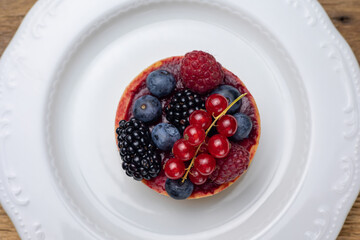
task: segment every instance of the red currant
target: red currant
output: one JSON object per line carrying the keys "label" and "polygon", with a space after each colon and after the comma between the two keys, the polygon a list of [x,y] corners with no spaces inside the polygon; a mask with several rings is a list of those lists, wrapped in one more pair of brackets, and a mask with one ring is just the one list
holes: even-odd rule
{"label": "red currant", "polygon": [[197,156],[194,163],[194,168],[201,174],[205,176],[207,176],[211,174],[215,169],[216,165],[216,161],[211,155],[203,153]]}
{"label": "red currant", "polygon": [[225,110],[228,105],[228,103],[225,97],[219,94],[211,94],[207,99],[205,103],[205,107],[208,113],[209,113],[215,117]]}
{"label": "red currant", "polygon": [[206,135],[204,129],[197,125],[190,125],[185,129],[184,134],[184,139],[188,141],[189,144],[193,146],[197,146],[201,144],[205,139]]}
{"label": "red currant", "polygon": [[230,148],[230,144],[227,138],[220,134],[216,134],[209,139],[208,146],[208,150],[213,157],[218,158],[222,158],[226,157],[229,152]]}
{"label": "red currant", "polygon": [[189,121],[191,125],[198,125],[202,127],[205,130],[209,128],[212,122],[212,118],[210,114],[204,110],[197,110],[190,114]]}
{"label": "red currant", "polygon": [[185,167],[184,162],[180,160],[175,158],[171,158],[165,163],[164,170],[166,176],[171,179],[178,179],[182,177],[184,175],[185,171]]}
{"label": "red currant", "polygon": [[187,161],[193,158],[195,154],[195,148],[188,143],[185,139],[181,139],[177,141],[176,141],[173,147],[173,153],[175,157],[183,161]]}
{"label": "red currant", "polygon": [[217,122],[217,130],[218,132],[226,137],[230,137],[230,136],[234,135],[237,129],[237,123],[236,118],[230,115],[223,115]]}
{"label": "red currant", "polygon": [[199,171],[193,168],[192,168],[189,173],[189,178],[192,183],[196,185],[201,185],[205,183],[207,179],[207,176],[205,176],[199,173]]}

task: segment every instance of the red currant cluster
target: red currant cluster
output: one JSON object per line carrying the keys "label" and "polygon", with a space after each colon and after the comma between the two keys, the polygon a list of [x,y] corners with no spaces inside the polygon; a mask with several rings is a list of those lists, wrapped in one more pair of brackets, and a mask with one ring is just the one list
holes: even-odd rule
{"label": "red currant cluster", "polygon": [[[237,127],[237,121],[232,115],[225,115],[229,108],[243,97],[244,95],[241,96],[228,106],[228,103],[225,97],[219,94],[212,94],[207,99],[205,103],[206,110],[197,110],[192,113],[189,118],[190,125],[184,130],[183,139],[178,140],[173,147],[173,152],[174,158],[169,159],[165,164],[164,169],[166,176],[171,179],[178,179],[183,178],[183,182],[188,176],[192,183],[199,185],[205,183],[209,175],[212,174],[216,167],[216,162],[215,158],[223,158],[227,156],[230,150],[230,143],[228,138],[235,134]],[[213,126],[215,125],[218,133],[208,139],[207,136]],[[186,168],[184,162],[192,160]],[[201,154],[197,155],[200,151]]]}

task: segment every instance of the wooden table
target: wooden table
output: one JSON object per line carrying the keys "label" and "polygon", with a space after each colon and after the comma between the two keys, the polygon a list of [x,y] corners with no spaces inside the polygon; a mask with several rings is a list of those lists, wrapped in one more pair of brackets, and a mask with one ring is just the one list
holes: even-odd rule
{"label": "wooden table", "polygon": [[[360,60],[360,0],[319,0],[331,18],[335,25],[351,46],[359,62]],[[0,0],[0,55],[2,53],[11,39],[24,16],[35,2],[35,0]],[[338,238],[340,240],[360,240],[360,195],[352,208]],[[0,205],[0,240],[18,240],[19,238],[17,233],[10,220]]]}

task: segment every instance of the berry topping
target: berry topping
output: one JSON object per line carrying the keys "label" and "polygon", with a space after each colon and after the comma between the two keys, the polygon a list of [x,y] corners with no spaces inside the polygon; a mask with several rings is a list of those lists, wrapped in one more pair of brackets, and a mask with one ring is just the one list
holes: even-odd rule
{"label": "berry topping", "polygon": [[182,177],[184,175],[185,171],[185,167],[184,162],[180,160],[175,158],[171,158],[165,163],[164,170],[166,176],[171,179],[178,179]]}
{"label": "berry topping", "polygon": [[188,141],[189,144],[193,146],[197,146],[201,144],[205,139],[206,136],[205,133],[204,129],[197,125],[190,125],[185,129],[184,134],[184,139]]}
{"label": "berry topping", "polygon": [[198,170],[199,173],[205,176],[210,175],[215,169],[216,165],[216,161],[211,155],[203,153],[197,156],[194,163],[194,168]]}
{"label": "berry topping", "polygon": [[212,118],[211,115],[204,110],[197,110],[190,114],[189,121],[191,125],[198,125],[204,129],[205,131],[210,126],[212,122]]}
{"label": "berry topping", "polygon": [[[247,93],[240,96],[233,101],[229,106],[225,107],[225,109],[216,116],[214,116],[214,120],[207,129],[205,133],[205,138],[203,142],[199,145],[197,147],[194,154],[192,159],[189,165],[186,169],[186,171],[182,179],[183,183],[187,178],[190,171],[194,165],[195,160],[198,153],[205,153],[207,149],[213,157],[222,158],[226,157],[230,149],[230,143],[228,139],[224,136],[220,134],[213,135],[208,141],[207,136],[211,131],[213,126],[215,126],[216,122],[225,115],[228,110],[238,101],[242,99]],[[226,100],[222,95],[214,94],[213,98],[218,98],[222,100],[220,101],[226,102]],[[175,143],[173,150],[174,154],[176,154],[174,150],[177,143]],[[203,171],[206,172],[206,170]]]}
{"label": "berry topping", "polygon": [[163,97],[168,95],[174,90],[176,85],[176,81],[173,75],[167,71],[159,69],[152,72],[147,76],[146,81],[147,87],[151,93],[157,97]]}
{"label": "berry topping", "polygon": [[[237,89],[232,86],[228,85],[221,85],[212,92],[211,94],[219,94],[223,96],[227,99],[229,105],[231,103],[236,99],[242,94]],[[242,102],[242,99],[237,102],[227,111],[231,114],[234,113],[240,109]]]}
{"label": "berry topping", "polygon": [[158,148],[164,151],[170,151],[173,146],[175,142],[181,138],[181,136],[177,128],[174,126],[170,124],[166,123],[160,123],[155,126],[152,131],[151,136],[154,143]]}
{"label": "berry topping", "polygon": [[216,87],[223,82],[224,74],[221,66],[211,54],[201,51],[193,51],[186,54],[182,60],[181,65],[180,71],[183,82],[186,87],[198,93],[202,94]]}
{"label": "berry topping", "polygon": [[233,144],[227,157],[221,159],[217,159],[217,166],[215,170],[209,177],[213,182],[220,185],[233,180],[239,176],[248,168],[249,162],[249,152],[239,144]]}
{"label": "berry topping", "polygon": [[159,100],[155,97],[150,95],[146,95],[137,99],[133,107],[133,113],[135,118],[142,121],[146,123],[153,122],[159,119],[161,115],[162,111],[161,104]]}
{"label": "berry topping", "polygon": [[217,130],[220,134],[226,136],[224,137],[229,137],[234,135],[237,129],[237,122],[235,118],[231,115],[224,115],[218,120],[217,125]]}
{"label": "berry topping", "polygon": [[213,157],[218,158],[222,158],[226,157],[229,152],[230,148],[230,144],[228,139],[222,135],[220,134],[216,134],[209,139],[208,146],[208,150]]}
{"label": "berry topping", "polygon": [[192,194],[194,187],[193,183],[188,179],[186,179],[183,183],[180,179],[178,180],[167,179],[165,183],[165,189],[169,196],[177,200],[182,200],[187,198]]}
{"label": "berry topping", "polygon": [[181,134],[182,134],[185,129],[189,124],[189,121],[188,121],[190,114],[196,110],[205,109],[205,104],[203,99],[199,95],[194,93],[187,89],[176,93],[174,95],[165,109],[166,117],[168,121],[178,128]]}
{"label": "berry topping", "polygon": [[125,174],[143,183],[155,191],[175,199],[200,198],[213,195],[228,187],[242,174],[246,171],[259,143],[260,131],[260,120],[255,101],[241,80],[228,70],[222,67],[210,53],[199,51],[192,51],[183,56],[170,57],[159,61],[148,67],[135,78],[126,89],[118,105],[115,123],[117,142],[122,166]]}
{"label": "berry topping", "polygon": [[237,122],[237,129],[235,133],[232,137],[231,139],[234,141],[239,141],[243,139],[248,137],[251,131],[252,127],[252,122],[249,116],[246,115],[242,113],[238,113],[234,115],[234,116]]}
{"label": "berry topping", "polygon": [[211,94],[206,100],[205,105],[207,112],[213,116],[214,117],[218,116],[221,113],[227,108],[228,104],[228,103],[225,97],[219,94]]}
{"label": "berry topping", "polygon": [[123,161],[122,166],[128,176],[132,177],[136,180],[140,181],[140,180],[144,179],[148,180],[157,176],[161,169],[161,160],[160,156],[156,151],[156,149],[151,140],[149,130],[142,121],[138,120],[132,117],[128,122],[124,120],[119,122],[119,126],[116,130],[118,137],[118,145],[121,157]]}
{"label": "berry topping", "polygon": [[193,158],[195,154],[195,148],[188,143],[185,139],[181,139],[176,142],[175,143],[173,147],[173,153],[175,157],[183,161],[187,161]]}
{"label": "berry topping", "polygon": [[208,177],[201,174],[197,169],[193,168],[190,170],[189,177],[190,181],[194,184],[197,185],[201,185],[205,183]]}

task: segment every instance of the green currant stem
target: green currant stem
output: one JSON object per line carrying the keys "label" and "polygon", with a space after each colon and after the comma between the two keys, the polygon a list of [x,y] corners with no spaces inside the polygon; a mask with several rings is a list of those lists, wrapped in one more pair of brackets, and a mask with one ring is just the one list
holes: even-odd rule
{"label": "green currant stem", "polygon": [[[223,111],[217,116],[216,116],[214,120],[207,130],[206,129],[205,135],[207,136],[210,131],[215,124],[221,117],[225,115],[230,108],[245,96],[248,94],[246,93],[244,93],[237,98]],[[198,147],[193,158],[192,159],[189,166],[186,168],[186,172],[184,175],[182,179],[182,184],[186,180],[189,173],[193,165],[197,155],[201,147],[204,142],[202,142]]]}
{"label": "green currant stem", "polygon": [[203,143],[201,143],[198,147],[193,158],[192,159],[190,164],[186,169],[186,171],[182,179],[182,183],[184,183],[185,179],[186,180],[189,173],[194,163],[196,157]]}

